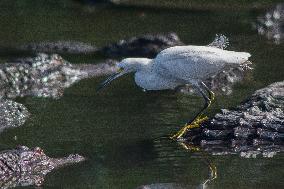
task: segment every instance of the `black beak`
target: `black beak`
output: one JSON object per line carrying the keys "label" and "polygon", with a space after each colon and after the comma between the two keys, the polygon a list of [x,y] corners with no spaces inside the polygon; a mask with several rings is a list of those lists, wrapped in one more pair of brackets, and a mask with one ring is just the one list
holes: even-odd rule
{"label": "black beak", "polygon": [[107,78],[104,82],[100,83],[98,87],[97,86],[97,91],[99,91],[103,88],[107,86],[109,84],[114,80],[119,77],[125,74],[125,73],[120,71],[120,72],[113,74]]}

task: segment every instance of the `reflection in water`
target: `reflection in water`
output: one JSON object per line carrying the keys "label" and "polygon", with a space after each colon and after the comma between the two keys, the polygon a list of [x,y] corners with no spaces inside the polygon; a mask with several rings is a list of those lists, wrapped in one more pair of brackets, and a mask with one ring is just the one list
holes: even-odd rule
{"label": "reflection in water", "polygon": [[284,4],[278,4],[275,8],[269,11],[263,16],[259,16],[256,24],[254,24],[260,35],[264,35],[265,36],[270,40],[271,40],[276,44],[280,44],[284,37]]}
{"label": "reflection in water", "polygon": [[183,148],[182,150],[175,145],[171,145],[172,141],[167,138],[162,138],[154,140],[154,148],[157,155],[156,159],[159,165],[166,170],[170,164],[176,173],[181,175],[185,174],[185,169],[184,165],[187,163],[183,162],[183,163],[179,160],[183,159],[183,161],[187,159],[191,159],[188,153],[184,154],[184,149],[189,152],[192,157],[196,157],[204,163],[208,169],[208,178],[204,179],[200,184],[196,185],[188,185],[177,183],[159,183],[141,186],[136,189],[203,189],[208,188],[209,183],[213,181],[213,180],[217,178],[217,169],[216,167],[209,157],[209,155],[196,146],[181,142],[179,143]]}
{"label": "reflection in water", "polygon": [[202,189],[206,189],[209,183],[215,179],[217,178],[217,168],[214,164],[209,158],[209,155],[198,147],[195,146],[188,143],[186,143],[180,142],[181,146],[190,152],[194,152],[194,153],[198,152],[201,153],[201,159],[204,160],[204,161],[208,167],[209,171],[209,176],[203,183],[202,182],[198,188]]}

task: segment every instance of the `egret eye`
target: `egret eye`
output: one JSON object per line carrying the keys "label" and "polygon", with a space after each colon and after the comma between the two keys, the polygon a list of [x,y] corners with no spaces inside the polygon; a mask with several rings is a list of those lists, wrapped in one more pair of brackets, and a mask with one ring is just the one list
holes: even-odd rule
{"label": "egret eye", "polygon": [[123,71],[124,69],[121,67],[119,67],[118,70],[119,73]]}

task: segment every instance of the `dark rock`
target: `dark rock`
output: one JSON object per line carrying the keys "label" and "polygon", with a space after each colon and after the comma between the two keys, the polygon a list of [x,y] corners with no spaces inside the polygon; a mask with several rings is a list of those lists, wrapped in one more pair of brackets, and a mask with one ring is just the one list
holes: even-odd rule
{"label": "dark rock", "polygon": [[60,53],[79,54],[86,54],[95,53],[97,50],[98,49],[94,46],[90,44],[85,43],[76,41],[59,41],[55,42],[50,42],[32,43],[23,45],[18,48],[19,50],[30,51],[40,53],[44,52],[47,53]]}
{"label": "dark rock", "polygon": [[264,35],[265,36],[270,40],[271,40],[276,44],[281,44],[279,43],[283,42],[284,36],[284,4],[282,3],[283,4],[278,4],[276,7],[269,11],[263,16],[259,16],[257,20],[257,23],[254,23],[253,25],[257,30],[260,35]]}
{"label": "dark rock", "polygon": [[25,106],[16,102],[9,100],[0,99],[0,132],[7,128],[19,127],[19,126],[23,125],[29,116],[29,113]]}
{"label": "dark rock", "polygon": [[51,158],[45,155],[42,149],[38,147],[31,149],[25,146],[19,146],[18,148],[11,150],[4,151],[0,152],[0,188],[10,188],[19,186],[23,186],[34,185],[39,186],[43,184],[44,180],[44,176],[50,172],[54,169],[71,164],[77,163],[85,160],[85,158],[77,154],[72,154],[67,157],[59,158]]}
{"label": "dark rock", "polygon": [[63,59],[58,55],[54,54],[54,55],[39,54],[38,57],[21,60],[17,62],[1,64],[0,67],[0,96],[6,98],[11,98],[27,96],[47,97],[58,98],[63,95],[64,89],[69,87],[73,84],[83,79],[93,77],[100,76],[111,73],[116,71],[115,61],[108,61],[102,64],[79,64],[73,65]]}
{"label": "dark rock", "polygon": [[111,57],[144,57],[153,58],[161,51],[169,47],[180,45],[183,45],[176,33],[170,33],[166,35],[161,34],[151,35],[146,35],[139,37],[133,37],[129,39],[124,40],[120,40],[119,42],[112,44],[109,45],[100,49],[100,52],[106,56]]}
{"label": "dark rock", "polygon": [[[200,128],[193,131],[189,131],[187,134],[188,141],[194,144],[199,145],[205,150],[217,155],[229,154],[233,154],[237,153],[244,157],[254,157],[260,154],[269,157],[284,149],[284,83],[284,82],[280,82],[274,83],[262,89],[258,90],[247,100],[236,108],[229,110],[225,109],[220,113],[217,114],[207,122],[204,122]],[[200,137],[200,132],[204,134]],[[225,143],[227,147],[223,148]]]}

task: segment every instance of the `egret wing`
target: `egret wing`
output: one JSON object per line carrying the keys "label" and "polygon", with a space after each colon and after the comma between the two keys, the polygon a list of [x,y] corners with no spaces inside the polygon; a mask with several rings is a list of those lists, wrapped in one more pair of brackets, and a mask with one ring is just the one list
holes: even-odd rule
{"label": "egret wing", "polygon": [[248,60],[248,57],[250,57],[250,53],[240,52],[228,51],[212,47],[204,46],[176,46],[164,50],[158,54],[154,61],[154,70],[158,73],[166,77],[174,78],[178,80],[194,80],[203,79],[210,76],[218,73],[223,67],[227,65],[232,66],[237,66]]}

